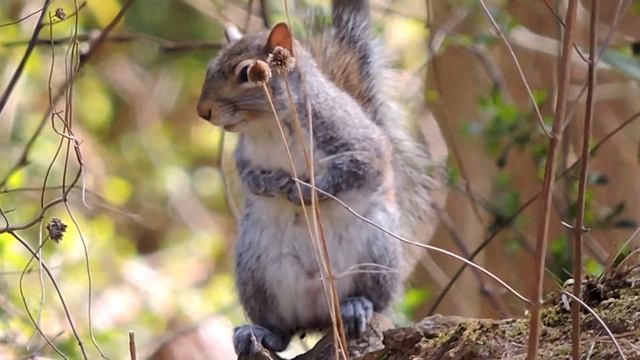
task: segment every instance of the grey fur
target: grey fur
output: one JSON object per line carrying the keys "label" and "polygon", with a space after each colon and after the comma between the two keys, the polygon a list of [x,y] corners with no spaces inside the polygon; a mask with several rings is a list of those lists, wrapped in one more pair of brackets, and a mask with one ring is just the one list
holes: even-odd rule
{"label": "grey fur", "polygon": [[[313,132],[315,182],[317,187],[343,200],[362,215],[395,232],[419,232],[421,221],[429,216],[431,180],[427,172],[429,163],[428,152],[414,142],[400,123],[377,82],[379,65],[371,42],[368,0],[335,0],[333,15],[334,29],[309,44],[310,53],[294,41],[294,51],[298,66],[288,75],[295,107],[300,115],[305,139]],[[234,334],[234,345],[239,354],[254,353],[264,346],[277,351],[286,346],[291,336],[297,332],[327,327],[331,322],[318,266],[305,221],[301,217],[300,200],[289,163],[268,102],[260,87],[239,87],[233,68],[245,59],[267,60],[266,46],[267,34],[247,35],[222,51],[209,67],[198,111],[217,125],[242,129],[236,155],[236,164],[243,184],[248,191],[236,249],[236,282],[243,307],[254,325],[238,327]],[[319,194],[324,230],[334,272],[339,275],[335,284],[342,303],[342,315],[350,336],[359,336],[374,311],[385,312],[398,290],[405,270],[401,268],[402,252],[398,241],[355,218],[338,204]],[[308,179],[309,172],[292,129],[293,114],[290,110],[282,74],[275,73],[268,85],[277,111],[284,125],[286,140],[292,150],[295,169],[301,178]],[[303,204],[310,204],[311,190],[303,186]],[[308,126],[309,115],[313,118],[313,130]],[[307,113],[307,101],[311,108],[311,114]]]}

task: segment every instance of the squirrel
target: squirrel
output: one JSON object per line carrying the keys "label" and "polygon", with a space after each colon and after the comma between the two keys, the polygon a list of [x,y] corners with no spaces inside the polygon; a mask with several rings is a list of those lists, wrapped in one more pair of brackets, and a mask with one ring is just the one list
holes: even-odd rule
{"label": "squirrel", "polygon": [[[284,351],[295,333],[329,327],[331,319],[318,266],[302,210],[311,202],[312,189],[302,184],[302,200],[268,99],[261,86],[250,79],[251,68],[258,60],[267,62],[275,49],[283,48],[295,57],[296,65],[289,73],[276,72],[266,85],[272,95],[274,108],[282,122],[298,178],[309,178],[302,147],[294,133],[294,116],[283,77],[287,75],[293,101],[299,116],[307,150],[312,145],[315,181],[329,255],[336,278],[335,284],[340,300],[342,318],[348,337],[360,337],[374,313],[386,311],[399,290],[401,282],[418,258],[416,249],[404,250],[397,240],[356,218],[326,194],[339,198],[360,214],[389,230],[426,243],[433,233],[435,212],[431,194],[437,183],[431,173],[434,165],[426,147],[413,139],[402,120],[403,116],[391,103],[384,91],[384,68],[379,51],[372,39],[369,2],[365,0],[332,0],[332,28],[316,36],[304,46],[294,39],[287,24],[281,23],[268,32],[242,36],[235,28],[227,32],[228,44],[209,65],[197,109],[199,116],[228,131],[240,133],[235,155],[236,167],[247,194],[235,254],[235,275],[240,300],[252,324],[234,328],[233,342],[237,355],[252,355],[264,348],[277,352]],[[308,125],[308,104],[311,112],[313,129]],[[309,142],[309,130],[313,130],[313,141]]]}

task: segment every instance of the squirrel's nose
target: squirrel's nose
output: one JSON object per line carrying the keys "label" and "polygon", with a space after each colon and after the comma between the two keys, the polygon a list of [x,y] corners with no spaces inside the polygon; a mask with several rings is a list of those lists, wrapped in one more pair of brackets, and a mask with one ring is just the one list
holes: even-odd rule
{"label": "squirrel's nose", "polygon": [[204,99],[200,99],[200,100],[197,106],[197,111],[200,117],[206,120],[211,120],[212,114],[213,102],[210,100]]}

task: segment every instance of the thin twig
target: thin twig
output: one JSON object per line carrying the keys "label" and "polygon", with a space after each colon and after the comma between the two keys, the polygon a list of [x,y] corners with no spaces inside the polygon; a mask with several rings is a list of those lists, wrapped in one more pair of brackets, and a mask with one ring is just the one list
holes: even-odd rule
{"label": "thin twig", "polygon": [[544,120],[531,89],[522,69],[518,59],[514,51],[506,37],[495,20],[491,14],[484,1],[485,0],[478,0],[483,10],[490,21],[499,37],[503,40],[518,71],[520,77],[526,90],[536,114],[541,128],[544,133],[548,137],[552,136],[547,129]]}
{"label": "thin twig", "polygon": [[[39,325],[39,321],[34,318],[29,308],[24,291],[24,277],[28,270],[33,260],[37,256],[31,256],[20,274],[18,285],[19,290],[20,294],[26,313],[35,329],[43,338],[48,345],[57,353],[65,359],[67,359],[67,357],[51,340],[44,332]],[[35,249],[35,253],[41,254],[41,250],[44,245],[49,237],[48,237],[39,243],[38,247]],[[43,267],[41,262],[39,270],[43,268]],[[40,256],[39,261],[43,260]],[[44,289],[41,289],[42,294]]]}
{"label": "thin twig", "polygon": [[[328,275],[323,277],[328,281],[322,281],[325,295],[327,298],[332,319],[332,323],[338,332],[339,327],[335,324],[341,323],[341,319],[338,319],[339,312],[336,311],[336,307],[334,299],[339,297],[335,288],[335,279],[332,273],[327,249],[314,243],[313,249],[316,259],[324,274]],[[298,178],[297,172],[291,151],[287,141],[281,121],[276,110],[268,87],[264,83],[262,86],[268,100],[282,139],[290,164],[293,177]],[[301,205],[302,210],[305,218],[312,243],[316,238],[315,234],[319,234],[318,220],[315,207],[312,207],[313,211],[312,217],[315,231],[312,228],[306,206]],[[304,204],[302,189],[301,185],[296,182],[296,185],[301,204]],[[342,345],[342,341],[338,341],[338,345]]]}
{"label": "thin twig", "polygon": [[[522,205],[510,216],[505,220],[498,224],[495,229],[471,254],[467,259],[471,261],[489,244],[496,238],[498,234],[511,225],[541,194],[541,191],[530,198]],[[640,111],[624,121],[613,130],[596,143],[590,151],[591,157],[599,150],[601,146],[608,142],[614,136],[635,121],[640,118]],[[454,275],[448,285],[442,291],[434,302],[428,313],[429,315],[433,315],[449,291],[466,268],[467,264],[463,264]],[[570,166],[556,177],[555,182],[567,176],[572,170],[576,168],[579,163],[580,159],[578,159]]]}
{"label": "thin twig", "polygon": [[39,8],[39,9],[32,12],[16,20],[12,21],[2,24],[0,24],[0,28],[18,24],[19,23],[42,11],[44,10],[44,7]]}
{"label": "thin twig", "polygon": [[[110,35],[103,41],[114,43],[145,42],[156,45],[163,51],[168,52],[178,52],[194,50],[218,50],[223,46],[221,43],[212,41],[186,41],[182,42],[169,40],[148,34],[140,33],[119,33]],[[34,45],[63,45],[73,40],[71,35],[66,37],[59,37],[52,40],[46,39],[37,39]],[[14,47],[29,44],[24,40],[1,42],[0,46],[9,47]],[[94,34],[78,34],[77,40],[81,42],[90,42],[95,39]]]}
{"label": "thin twig", "polygon": [[[460,170],[461,175],[466,181],[467,191],[472,192],[472,181],[468,175],[465,164],[462,159],[454,134],[453,130],[448,119],[448,110],[443,102],[442,111],[443,120],[438,123],[442,125],[443,134],[447,143],[453,154],[455,160]],[[434,72],[434,80],[436,89],[439,93],[443,92],[442,82],[440,78],[439,63],[438,58],[434,57],[432,61],[432,65]],[[484,221],[481,216],[478,208],[476,202],[470,202],[471,208],[479,224],[484,228],[485,226]],[[435,43],[435,36],[443,31],[433,32],[429,39],[428,44],[429,49],[432,54],[436,54]],[[427,16],[428,25],[433,26],[432,14],[430,0],[427,0],[426,4],[428,9]],[[448,23],[443,26],[448,31],[460,21],[463,17],[459,19],[450,19]]]}
{"label": "thin twig", "polygon": [[[321,258],[325,265],[327,277],[329,280],[329,297],[331,301],[328,305],[334,310],[331,313],[332,317],[333,333],[338,346],[335,347],[336,357],[340,356],[336,353],[340,350],[348,357],[346,334],[344,329],[344,325],[340,313],[340,301],[339,296],[335,288],[335,280],[322,224],[319,204],[316,191],[312,191],[312,210],[313,226],[317,237],[318,247],[321,251]],[[292,109],[294,117],[294,130],[301,147],[312,184],[315,188],[315,169],[313,159],[313,126],[310,108],[307,109],[309,120],[309,136],[310,150],[307,151],[304,140],[304,136],[297,108],[294,102],[288,79],[288,75],[284,76],[285,87],[287,92],[289,104]],[[299,200],[303,203],[302,196]],[[307,95],[307,102],[309,100]]]}
{"label": "thin twig", "polygon": [[614,344],[622,360],[626,360],[626,357],[621,348],[615,337],[609,328],[603,320],[599,316],[595,311],[580,299],[573,294],[567,291],[562,291],[563,294],[572,298],[576,302],[583,307],[592,314],[605,331]]}
{"label": "thin twig", "polygon": [[[501,317],[509,317],[510,313],[508,308],[502,298],[498,296],[489,285],[485,282],[485,278],[481,276],[480,272],[474,269],[474,274],[480,286],[481,292],[489,301]],[[458,246],[462,252],[462,254],[465,258],[469,258],[470,255],[464,241],[458,231],[453,220],[450,217],[443,209],[437,208],[436,211],[438,214],[441,222],[450,234],[450,236]]]}
{"label": "thin twig", "polygon": [[[90,61],[103,43],[109,34],[122,18],[125,13],[135,0],[127,0],[118,13],[106,27],[102,30],[100,34],[82,58],[77,70],[71,78],[66,80],[58,92],[53,98],[52,103],[55,104],[64,96],[67,89],[81,73],[84,68]],[[36,140],[40,135],[46,122],[49,118],[49,114],[54,110],[52,106],[49,106],[33,134],[31,136],[17,160],[2,180],[0,180],[0,188],[3,188],[11,175],[28,163],[27,157]]]}
{"label": "thin twig", "polygon": [[48,267],[40,257],[39,257],[37,252],[30,246],[28,242],[21,238],[16,232],[10,231],[9,234],[15,239],[37,260],[41,263],[44,270],[51,281],[54,288],[63,307],[65,315],[80,349],[84,359],[88,359],[87,358],[83,343],[77,331],[68,308],[61,291],[55,278]]}
{"label": "thin twig", "polygon": [[135,335],[134,331],[130,330],[129,333],[129,346],[130,360],[137,360],[137,353],[136,346]]}
{"label": "thin twig", "polygon": [[535,360],[537,356],[539,343],[540,331],[545,262],[552,198],[555,181],[556,165],[556,156],[562,133],[561,131],[566,111],[571,67],[571,46],[573,39],[578,0],[570,0],[565,21],[566,26],[562,44],[562,57],[557,100],[554,119],[545,168],[545,173],[542,191],[542,199],[539,209],[538,227],[534,273],[534,285],[532,293],[530,327],[527,360]]}
{"label": "thin twig", "polygon": [[44,23],[43,25],[47,26],[52,25],[56,25],[60,23],[64,22],[72,18],[75,18],[83,8],[87,5],[87,1],[83,1],[83,2],[76,6],[75,1],[74,4],[74,12],[73,12],[65,17],[61,19],[55,20],[50,19],[48,23]]}
{"label": "thin twig", "polygon": [[35,47],[38,35],[43,27],[42,22],[44,18],[47,9],[51,1],[52,0],[45,0],[44,4],[41,10],[40,17],[39,17],[26,50],[8,85],[0,97],[0,114],[1,114],[8,100],[8,99],[15,87],[19,78],[22,74],[25,66],[29,58]]}
{"label": "thin twig", "polygon": [[[594,108],[594,94],[597,80],[595,66],[598,52],[597,45],[599,0],[591,0],[590,51],[588,74],[588,91],[586,103],[586,110],[584,122],[582,145],[582,156],[580,160],[580,169],[577,205],[577,217],[576,224],[574,228],[573,257],[573,277],[574,281],[573,292],[576,298],[580,298],[582,293],[582,265],[583,239],[585,224],[584,220],[589,160],[589,150],[592,128]],[[571,307],[572,317],[572,355],[574,360],[580,360],[580,334],[581,330],[580,317],[580,307],[578,303],[574,302]]]}
{"label": "thin twig", "polygon": [[[529,300],[514,289],[504,281],[489,271],[478,265],[468,260],[463,257],[449,251],[430,245],[421,243],[407,239],[391,231],[360,214],[340,199],[329,193],[321,189],[316,187],[315,190],[320,193],[335,201],[349,212],[355,216],[360,220],[372,226],[390,236],[404,243],[440,253],[446,255],[462,262],[480,271],[491,278],[502,286],[520,300],[528,304],[531,304]],[[297,178],[293,179],[298,183],[302,184],[311,188],[312,185]]]}

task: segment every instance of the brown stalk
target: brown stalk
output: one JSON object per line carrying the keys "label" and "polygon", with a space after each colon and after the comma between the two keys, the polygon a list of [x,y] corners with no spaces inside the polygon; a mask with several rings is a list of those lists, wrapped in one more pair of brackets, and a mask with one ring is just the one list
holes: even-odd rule
{"label": "brown stalk", "polygon": [[135,335],[134,331],[129,331],[129,346],[130,360],[137,360],[137,353],[136,346]]}
{"label": "brown stalk", "polygon": [[531,316],[527,359],[535,360],[538,352],[541,320],[541,314],[546,250],[550,218],[550,214],[556,169],[556,156],[562,135],[561,131],[566,110],[571,67],[571,46],[573,42],[574,28],[577,10],[578,0],[570,0],[565,21],[566,25],[562,45],[561,72],[560,70],[558,95],[553,126],[549,143],[549,148],[545,168],[545,175],[542,190],[542,201],[540,205],[534,272],[534,286],[531,299]]}
{"label": "brown stalk", "polygon": [[[577,298],[581,298],[582,290],[582,268],[583,236],[586,230],[584,226],[585,204],[589,158],[589,150],[592,128],[594,105],[594,94],[597,80],[596,76],[597,46],[599,0],[591,0],[590,36],[589,41],[590,45],[590,49],[588,73],[588,90],[586,102],[586,109],[583,132],[582,155],[580,162],[580,168],[578,198],[577,203],[578,210],[576,224],[574,228],[573,255],[573,276],[574,280],[573,295]],[[580,335],[581,331],[580,316],[580,304],[576,301],[571,303],[572,321],[572,356],[574,360],[580,360]]]}
{"label": "brown stalk", "polygon": [[[525,76],[519,61],[506,37],[491,14],[484,1],[483,0],[479,0],[481,7],[490,21],[499,37],[503,40],[516,67],[519,75],[527,92],[538,119],[541,129],[548,138],[553,136],[547,129],[542,115],[533,95],[533,93]],[[570,59],[570,53],[568,53],[568,59]]]}
{"label": "brown stalk", "polygon": [[[501,232],[512,224],[541,194],[541,191],[530,198],[508,218],[497,225],[496,229],[476,248],[467,259],[471,261],[495,238]],[[627,119],[620,124],[596,143],[590,151],[590,155],[594,155],[598,150],[614,136],[638,119],[640,119],[640,111]],[[466,268],[468,264],[464,263],[458,270],[451,279],[448,285],[441,292],[428,312],[429,315],[433,315],[449,291]],[[561,173],[557,175],[554,181],[556,182],[569,174],[579,164],[579,159]]]}
{"label": "brown stalk", "polygon": [[[334,309],[331,313],[334,330],[335,341],[339,346],[335,347],[336,354],[336,359],[339,358],[338,350],[342,350],[346,357],[348,357],[348,346],[340,309],[340,301],[339,296],[335,287],[335,278],[331,264],[328,248],[321,220],[321,214],[317,196],[317,192],[313,189],[312,194],[312,211],[313,225],[317,239],[317,246],[321,251],[321,257],[327,279],[329,282],[330,308]],[[289,104],[293,111],[294,119],[294,131],[302,149],[308,171],[313,188],[315,190],[315,175],[313,159],[313,126],[309,101],[307,96],[308,107],[307,111],[309,119],[310,139],[310,149],[307,151],[304,140],[304,136],[298,112],[293,99],[288,79],[288,74],[284,78]]]}
{"label": "brown stalk", "polygon": [[[127,33],[110,34],[105,40],[106,42],[117,43],[126,43],[139,41],[155,45],[161,50],[165,52],[178,52],[194,50],[215,50],[219,49],[223,46],[220,42],[204,41],[173,41],[147,34],[141,33]],[[67,36],[51,39],[39,39],[35,40],[35,45],[63,45],[73,40],[73,36]],[[13,47],[20,46],[30,43],[24,40],[13,41],[1,42],[0,46],[7,47]],[[89,42],[93,40],[93,35],[84,33],[86,34],[77,34],[77,41],[84,42]]]}
{"label": "brown stalk", "polygon": [[626,357],[623,352],[620,346],[615,337],[609,328],[600,316],[590,307],[579,298],[572,294],[566,291],[562,291],[563,294],[570,297],[574,300],[572,303],[573,308],[573,304],[577,304],[583,307],[594,316],[594,317],[606,332],[608,337],[611,339],[619,354],[621,359],[626,360]]}
{"label": "brown stalk", "polygon": [[29,58],[35,47],[35,44],[39,34],[43,26],[42,22],[46,13],[46,10],[50,4],[51,0],[45,0],[44,4],[41,10],[40,16],[38,19],[27,48],[18,66],[14,72],[10,81],[6,88],[0,97],[0,114],[1,114],[18,80],[22,74],[24,70],[26,64]]}
{"label": "brown stalk", "polygon": [[[73,76],[66,80],[59,91],[52,98],[51,103],[55,104],[65,95],[66,91],[80,74],[86,65],[93,57],[102,44],[105,42],[109,34],[122,18],[125,13],[135,0],[128,0],[112,20],[101,32],[97,39],[91,45],[89,49],[84,55],[81,60],[76,71]],[[48,118],[50,113],[55,112],[53,106],[49,105],[43,117],[21,153],[18,159],[0,182],[0,188],[4,187],[8,179],[14,172],[27,165],[28,161],[27,157],[36,140],[40,135]]]}
{"label": "brown stalk", "polygon": [[[24,284],[24,277],[29,271],[30,266],[35,257],[36,256],[31,256],[20,274],[18,285],[19,290],[22,301],[26,312],[28,317],[35,329],[42,337],[45,341],[54,351],[65,359],[67,359],[67,357],[52,341],[46,334],[39,325],[40,312],[38,315],[38,320],[35,319],[29,308],[24,291],[23,282]],[[34,251],[36,253],[41,255],[41,250],[44,245],[48,239],[48,237],[43,240]],[[39,270],[42,275],[42,262],[39,267]],[[41,285],[41,294],[44,294],[42,287],[42,282]],[[41,302],[42,304],[42,297]]]}
{"label": "brown stalk", "polygon": [[[334,274],[321,218],[321,212],[315,187],[315,175],[313,157],[313,128],[312,115],[304,75],[302,77],[305,92],[310,135],[309,136],[310,150],[307,151],[304,140],[304,136],[297,108],[294,102],[288,79],[288,73],[284,73],[284,80],[290,108],[292,109],[294,130],[296,134],[297,140],[300,143],[312,186],[311,199],[311,203],[314,232],[316,236],[317,245],[315,247],[320,250],[320,259],[323,261],[317,263],[323,265],[325,274],[323,283],[329,306],[332,321],[334,342],[337,346],[334,347],[336,360],[340,358],[339,354],[341,350],[346,359],[349,359],[348,345],[341,314],[340,300],[335,283],[336,278]],[[288,27],[292,30],[287,0],[283,0]],[[300,185],[296,182],[299,193],[301,203],[303,208],[305,207]],[[291,162],[292,169],[294,167],[293,160]],[[286,143],[284,135],[282,140]],[[294,178],[298,178],[298,176],[294,174]],[[327,295],[327,285],[329,290]]]}
{"label": "brown stalk", "polygon": [[74,336],[79,346],[84,359],[88,359],[87,358],[86,352],[82,341],[78,333],[71,316],[68,307],[60,289],[55,278],[48,267],[40,257],[36,251],[23,239],[15,232],[12,231],[8,233],[20,243],[23,247],[27,249],[31,256],[40,262],[42,267],[51,281],[54,288],[63,307],[66,317],[71,328]]}
{"label": "brown stalk", "polygon": [[[460,170],[461,175],[466,181],[466,187],[469,192],[472,192],[472,181],[469,176],[464,163],[454,136],[454,132],[448,119],[448,108],[443,104],[442,109],[442,121],[438,121],[442,127],[442,131],[448,146],[451,150],[454,158]],[[429,50],[432,54],[433,58],[432,63],[435,86],[437,91],[442,94],[443,92],[442,82],[440,78],[439,63],[435,54],[437,51],[434,46],[434,35],[432,34],[429,39],[428,44]],[[470,202],[470,205],[473,212],[480,225],[485,226],[484,222],[480,214],[477,204],[474,202]],[[431,5],[431,1],[427,0],[426,2],[427,10],[427,21],[429,26],[433,28],[433,23]],[[448,22],[448,23],[442,26],[444,28],[448,28],[455,25]]]}
{"label": "brown stalk", "polygon": [[[468,260],[461,256],[454,253],[434,246],[413,241],[403,237],[389,230],[370,219],[367,218],[359,213],[337,197],[323,190],[316,187],[315,191],[324,195],[336,202],[353,215],[360,220],[372,226],[390,236],[406,244],[437,252],[460,261],[478,270],[498,283],[520,300],[530,305],[530,300],[526,298],[497,276],[484,268]],[[296,178],[296,182],[312,188],[312,185]]]}
{"label": "brown stalk", "polygon": [[[317,233],[319,240],[320,246],[313,244],[318,263],[326,277],[323,282],[323,285],[329,306],[334,327],[334,334],[338,334],[342,339],[337,343],[341,347],[345,346],[343,350],[346,355],[346,342],[339,309],[339,301],[334,301],[339,298],[335,284],[335,279],[332,270],[322,228],[319,224],[319,215],[316,210],[318,210],[317,206],[312,203],[314,228],[311,227],[311,221],[303,200],[302,186],[296,181],[296,186],[301,203],[301,207],[308,227],[311,241],[313,242]],[[297,179],[298,175],[290,148],[287,141],[281,121],[274,106],[272,97],[269,89],[264,82],[262,86],[267,97],[282,139],[288,158],[294,178]],[[306,161],[310,161],[305,149]],[[317,252],[318,248],[321,250],[319,258]]]}

